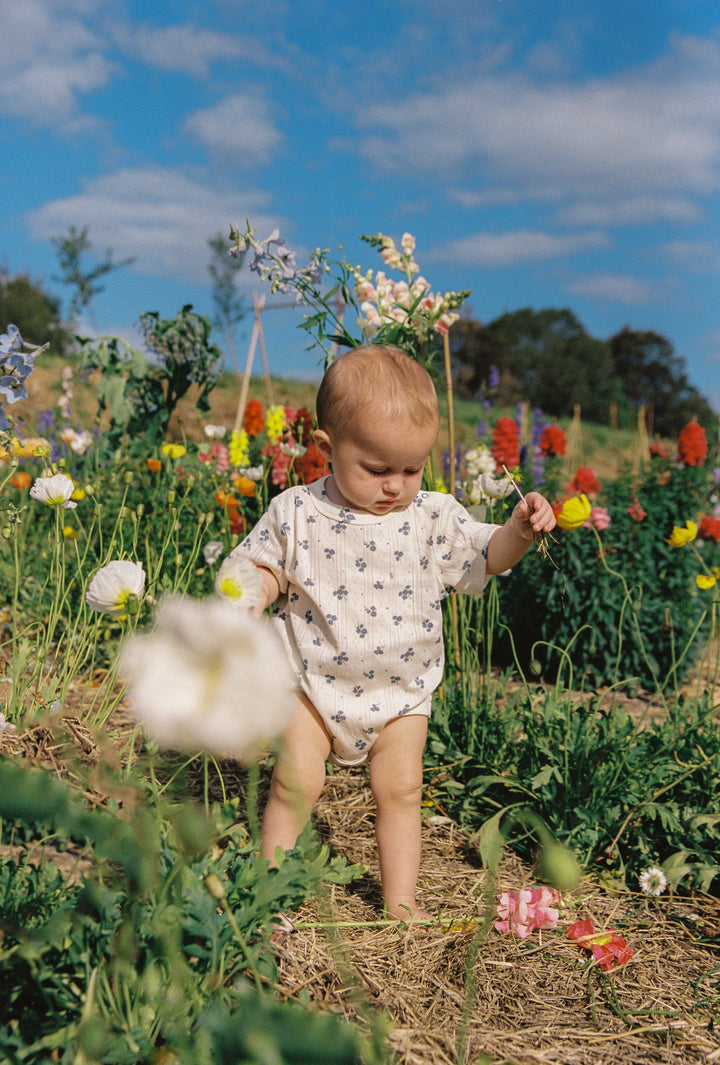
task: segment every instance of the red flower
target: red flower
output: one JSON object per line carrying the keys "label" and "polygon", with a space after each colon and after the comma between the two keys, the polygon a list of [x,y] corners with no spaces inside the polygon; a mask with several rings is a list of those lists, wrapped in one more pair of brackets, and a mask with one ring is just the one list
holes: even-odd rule
{"label": "red flower", "polygon": [[597,494],[600,490],[601,485],[594,472],[590,467],[580,467],[576,472],[574,479],[568,484],[564,486],[567,491],[572,494],[592,496]]}
{"label": "red flower", "polygon": [[634,500],[632,504],[627,508],[627,512],[633,521],[640,522],[647,516],[647,511],[642,506],[638,500]]}
{"label": "red flower", "polygon": [[300,458],[295,460],[294,465],[294,469],[297,477],[302,483],[309,484],[325,476],[330,472],[328,464],[317,448],[315,444],[311,443],[306,451]]}
{"label": "red flower", "polygon": [[313,422],[313,417],[309,410],[303,405],[296,412],[295,419],[291,424],[292,435],[297,439],[300,444],[307,447],[310,441],[314,427]]}
{"label": "red flower", "polygon": [[720,518],[713,516],[704,516],[700,518],[697,535],[699,539],[720,541]]}
{"label": "red flower", "polygon": [[262,404],[256,399],[250,399],[245,408],[243,422],[243,427],[250,438],[256,436],[263,431],[265,424],[265,419]]}
{"label": "red flower", "polygon": [[542,431],[539,442],[540,449],[544,455],[551,456],[561,456],[566,454],[566,445],[567,443],[565,434],[561,427],[557,425],[551,425],[545,427]]}
{"label": "red flower", "polygon": [[707,457],[708,447],[705,431],[697,422],[689,422],[681,431],[678,438],[678,459],[686,465],[691,466],[702,465]]}
{"label": "red flower", "polygon": [[591,951],[599,967],[607,971],[618,965],[624,964],[632,958],[633,954],[632,949],[622,937],[612,929],[604,933],[596,933],[591,920],[587,919],[577,921],[566,930],[567,938],[578,942],[581,947]]}
{"label": "red flower", "polygon": [[663,459],[671,458],[671,449],[657,441],[652,441],[649,446],[649,449],[651,457]]}
{"label": "red flower", "polygon": [[514,420],[507,416],[501,416],[496,423],[493,433],[493,442],[491,450],[492,455],[495,460],[497,473],[502,470],[503,465],[511,469],[519,464],[519,430]]}

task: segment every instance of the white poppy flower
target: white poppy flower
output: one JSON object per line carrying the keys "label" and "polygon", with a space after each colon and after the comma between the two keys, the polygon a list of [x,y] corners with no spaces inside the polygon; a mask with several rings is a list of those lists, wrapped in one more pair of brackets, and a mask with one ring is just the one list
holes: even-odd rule
{"label": "white poppy flower", "polygon": [[507,477],[497,478],[488,473],[484,473],[475,480],[475,486],[483,496],[496,499],[502,499],[512,491],[514,487],[512,480]]}
{"label": "white poppy flower", "polygon": [[257,756],[267,743],[283,733],[295,708],[294,681],[282,644],[266,620],[236,609],[228,602],[217,596],[202,600],[174,596],[163,599],[157,611],[155,632],[127,639],[120,654],[120,672],[129,679],[130,712],[144,725],[147,734],[162,747],[193,754],[203,751],[218,757],[231,756],[247,762]]}
{"label": "white poppy flower", "polygon": [[223,543],[219,541],[210,541],[203,547],[203,554],[206,564],[213,565],[221,557],[223,550]]}
{"label": "white poppy flower", "polygon": [[255,467],[241,468],[237,471],[240,475],[245,477],[249,480],[256,482],[262,480],[265,472],[264,467],[262,465]]}
{"label": "white poppy flower", "polygon": [[204,434],[210,439],[223,439],[227,431],[225,425],[220,425],[206,424],[204,427]]}
{"label": "white poppy flower", "polygon": [[117,560],[109,563],[96,572],[88,585],[85,598],[87,604],[91,609],[118,617],[122,617],[137,610],[137,604],[143,593],[145,584],[145,573],[141,563],[128,560]]}
{"label": "white poppy flower", "polygon": [[263,602],[263,582],[261,572],[247,556],[234,553],[228,556],[222,563],[217,574],[215,582],[215,590],[221,595],[238,607],[245,609],[251,609]]}
{"label": "white poppy flower", "polygon": [[657,866],[651,866],[639,876],[640,887],[644,894],[652,896],[660,896],[665,890],[667,886],[667,879],[663,870]]}
{"label": "white poppy flower", "polygon": [[69,498],[75,490],[75,486],[71,478],[64,474],[57,474],[50,476],[37,478],[30,489],[30,496],[51,507],[61,507],[67,509],[75,508],[77,504]]}

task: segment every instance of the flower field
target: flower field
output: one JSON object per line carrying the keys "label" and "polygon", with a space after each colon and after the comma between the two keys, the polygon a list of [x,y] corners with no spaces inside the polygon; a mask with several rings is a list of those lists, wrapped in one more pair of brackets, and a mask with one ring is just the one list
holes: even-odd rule
{"label": "flower field", "polygon": [[[222,366],[206,320],[185,306],[175,319],[141,316],[148,353],[133,351],[117,337],[85,342],[62,370],[48,408],[22,406],[40,354],[8,323],[0,340],[4,410],[0,436],[0,659],[0,1058],[12,1062],[124,1062],[375,1063],[418,1059],[389,1034],[396,1019],[365,1003],[332,913],[332,899],[364,880],[367,863],[307,828],[295,849],[273,870],[258,855],[259,812],[276,741],[292,710],[291,679],[270,629],[250,612],[258,597],[257,573],[227,556],[279,492],[329,472],[312,442],[313,406],[246,399],[232,425],[215,420],[211,398]],[[252,270],[274,291],[295,293],[303,308],[302,328],[325,353],[372,338],[405,347],[436,376],[448,434],[426,473],[427,489],[454,493],[479,520],[501,523],[520,495],[537,488],[553,503],[559,526],[510,573],[493,580],[482,600],[452,595],[443,602],[447,671],[435,698],[426,755],[425,809],[428,832],[450,824],[481,871],[473,891],[463,888],[464,917],[435,892],[438,922],[427,934],[451,935],[465,958],[453,1044],[437,1061],[468,1060],[473,998],[494,954],[557,941],[585,982],[616,1001],[637,958],[630,921],[583,907],[583,885],[616,894],[649,921],[660,906],[717,895],[720,870],[720,733],[717,726],[720,481],[717,428],[690,422],[674,441],[638,439],[633,455],[612,476],[572,458],[578,424],[562,427],[538,411],[497,409],[491,383],[477,403],[471,437],[455,442],[447,337],[467,293],[434,294],[418,270],[412,236],[365,238],[386,269],[375,272],[317,255],[301,270],[276,233],[259,242],[249,227],[233,232],[229,250],[253,252]],[[353,991],[353,1010],[312,1009],[309,994],[282,992],[293,967],[271,940],[277,913],[316,905],[313,928],[324,928],[344,985]],[[338,291],[357,318],[355,333],[333,311]],[[192,400],[198,432],[184,433],[176,412]],[[716,988],[696,1008],[712,1020],[718,1008]],[[87,411],[83,381],[91,374],[95,409]],[[397,936],[377,912],[372,930]],[[612,1016],[634,1028],[621,1004]]]}

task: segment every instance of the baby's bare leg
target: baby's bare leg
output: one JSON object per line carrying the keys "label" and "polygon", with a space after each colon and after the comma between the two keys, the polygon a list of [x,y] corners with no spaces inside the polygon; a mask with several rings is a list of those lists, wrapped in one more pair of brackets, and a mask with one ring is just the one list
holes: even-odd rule
{"label": "baby's bare leg", "polygon": [[386,725],[371,748],[370,765],[370,781],[376,804],[376,833],[382,888],[389,916],[404,920],[414,917],[423,919],[431,916],[417,906],[415,893],[420,864],[421,837],[422,758],[427,732],[427,718],[423,715],[408,715],[393,720]]}
{"label": "baby's bare leg", "polygon": [[330,753],[331,741],[323,722],[309,699],[301,692],[295,713],[286,732],[273,772],[270,794],[263,818],[262,833],[262,850],[265,857],[274,863],[276,847],[288,850],[294,847],[298,836],[308,819],[324,785],[326,761]]}

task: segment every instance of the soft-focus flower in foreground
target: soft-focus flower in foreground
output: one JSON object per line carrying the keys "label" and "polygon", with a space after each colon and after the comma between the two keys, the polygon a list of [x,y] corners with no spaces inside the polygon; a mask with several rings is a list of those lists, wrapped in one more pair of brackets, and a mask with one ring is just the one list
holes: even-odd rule
{"label": "soft-focus flower in foreground", "polygon": [[562,529],[569,530],[579,529],[589,518],[591,513],[592,507],[587,495],[583,494],[579,496],[569,498],[563,502],[562,507],[557,515],[557,523]]}
{"label": "soft-focus flower in foreground", "polygon": [[494,922],[495,929],[502,932],[512,932],[520,938],[525,938],[535,929],[551,929],[557,926],[559,912],[556,905],[561,898],[556,890],[545,887],[535,888],[524,887],[518,890],[499,893],[496,913],[499,919]]}
{"label": "soft-focus flower in foreground", "polygon": [[665,540],[672,547],[682,547],[695,540],[698,532],[698,527],[697,523],[691,520],[687,520],[684,528],[677,526],[673,527],[670,537]]}
{"label": "soft-focus flower in foreground", "polygon": [[640,886],[643,893],[652,896],[659,896],[663,893],[667,886],[667,879],[662,869],[657,866],[650,866],[640,875],[639,880]]}
{"label": "soft-focus flower in foreground", "polygon": [[145,585],[145,573],[141,563],[128,560],[115,560],[98,570],[88,585],[85,598],[87,604],[91,609],[120,618],[136,612],[139,601],[143,594]]}
{"label": "soft-focus flower in foreground", "polygon": [[30,496],[52,507],[61,507],[67,509],[75,508],[77,504],[70,499],[75,490],[75,486],[71,478],[64,474],[56,474],[49,477],[38,477],[30,489]]}
{"label": "soft-focus flower in foreground", "polygon": [[258,755],[267,743],[284,732],[295,707],[294,681],[282,645],[269,624],[217,597],[200,600],[170,596],[161,602],[156,613],[156,630],[146,635],[129,637],[120,654],[120,671],[127,679],[132,714],[142,723],[148,736],[156,740],[160,746],[193,754],[203,751],[218,757],[231,756],[248,762]]}
{"label": "soft-focus flower in foreground", "polygon": [[632,958],[633,952],[631,948],[623,938],[613,930],[602,933],[596,933],[591,919],[577,921],[567,929],[567,937],[572,940],[577,941],[580,946],[590,951],[599,967],[607,971],[618,965],[624,964]]}
{"label": "soft-focus flower in foreground", "polygon": [[263,598],[263,582],[261,572],[250,559],[243,555],[231,554],[222,563],[217,574],[215,582],[215,588],[217,592],[238,607],[245,609],[251,609],[261,603]]}

